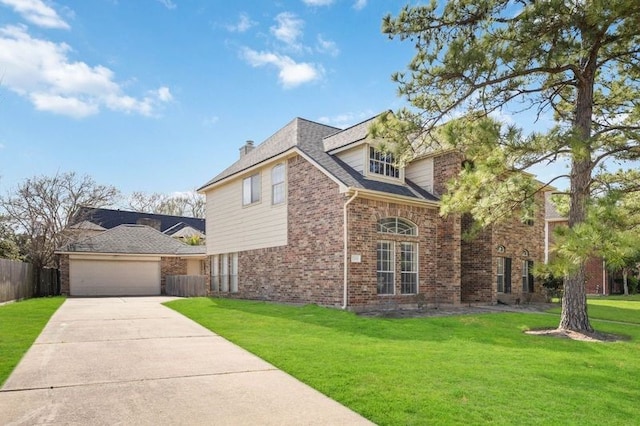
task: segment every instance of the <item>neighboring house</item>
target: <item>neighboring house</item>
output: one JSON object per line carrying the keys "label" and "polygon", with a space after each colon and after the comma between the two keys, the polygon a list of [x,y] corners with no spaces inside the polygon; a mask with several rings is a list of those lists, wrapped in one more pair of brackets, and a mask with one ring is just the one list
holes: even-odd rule
{"label": "neighboring house", "polygon": [[159,295],[164,293],[166,275],[208,275],[204,246],[190,246],[149,226],[130,224],[123,224],[90,236],[86,236],[61,248],[56,252],[60,257],[61,293],[73,296],[126,296]]}
{"label": "neighboring house", "polygon": [[527,224],[516,221],[489,229],[472,242],[461,238],[470,225],[469,219],[452,216],[445,219],[439,215],[439,196],[446,191],[446,182],[461,170],[463,157],[453,151],[422,155],[403,168],[395,167],[392,155],[379,152],[367,131],[375,117],[344,130],[297,118],[256,147],[250,141],[240,149],[240,159],[199,189],[206,197],[207,253],[210,263],[212,293],[232,297],[335,306],[356,310],[385,308],[506,302],[515,303],[543,298],[541,286],[530,273],[533,263],[544,261],[544,193],[538,194],[536,219]]}
{"label": "neighboring house", "polygon": [[[586,281],[585,286],[587,295],[606,295],[623,292],[620,286],[613,280],[614,276],[608,270],[605,260],[599,257],[592,257],[587,261],[586,268]],[[545,201],[546,202],[545,249],[545,262],[548,262],[553,256],[554,233],[555,227],[568,225],[568,220],[557,211],[551,199],[552,193],[547,193]]]}
{"label": "neighboring house", "polygon": [[86,236],[95,235],[96,231],[110,229],[123,224],[137,224],[149,226],[161,232],[174,237],[184,239],[195,236],[204,239],[205,233],[205,219],[199,218],[147,213],[121,210],[86,207],[82,206],[70,222],[71,224],[68,228],[77,235]]}

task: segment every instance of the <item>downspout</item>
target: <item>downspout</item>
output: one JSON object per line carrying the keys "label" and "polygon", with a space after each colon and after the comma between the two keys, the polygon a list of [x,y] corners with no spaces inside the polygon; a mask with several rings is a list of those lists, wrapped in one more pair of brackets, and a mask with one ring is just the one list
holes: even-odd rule
{"label": "downspout", "polygon": [[343,258],[344,256],[343,263],[343,302],[342,309],[346,309],[348,304],[348,206],[358,195],[357,189],[354,194],[346,202],[343,207]]}

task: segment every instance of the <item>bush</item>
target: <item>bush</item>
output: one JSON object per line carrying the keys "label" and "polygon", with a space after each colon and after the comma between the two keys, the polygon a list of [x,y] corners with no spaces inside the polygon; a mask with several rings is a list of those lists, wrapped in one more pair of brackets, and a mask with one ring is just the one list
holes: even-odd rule
{"label": "bush", "polygon": [[562,298],[563,291],[564,277],[556,277],[550,273],[546,273],[542,278],[542,284],[545,290],[546,294],[547,301],[549,301],[555,297]]}

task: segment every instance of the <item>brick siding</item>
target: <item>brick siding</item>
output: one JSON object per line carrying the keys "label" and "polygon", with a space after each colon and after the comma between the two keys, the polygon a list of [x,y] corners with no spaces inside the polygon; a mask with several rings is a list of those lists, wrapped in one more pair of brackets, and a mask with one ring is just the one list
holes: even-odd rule
{"label": "brick siding", "polygon": [[70,289],[70,275],[69,258],[69,254],[60,254],[59,257],[60,282],[61,288],[61,295],[69,295]]}
{"label": "brick siding", "polygon": [[187,260],[176,257],[161,257],[161,294],[166,294],[165,288],[167,275],[187,275]]}

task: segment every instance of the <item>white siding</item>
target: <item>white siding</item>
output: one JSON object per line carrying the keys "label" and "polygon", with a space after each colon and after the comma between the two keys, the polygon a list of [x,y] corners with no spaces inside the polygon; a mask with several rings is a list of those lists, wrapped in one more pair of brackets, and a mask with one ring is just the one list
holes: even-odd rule
{"label": "white siding", "polygon": [[358,172],[362,174],[364,173],[365,155],[365,151],[366,145],[361,145],[354,148],[340,152],[336,156]]}
{"label": "white siding", "polygon": [[417,185],[430,192],[433,192],[433,158],[431,157],[414,161],[407,165],[405,169],[405,178],[410,180]]}
{"label": "white siding", "polygon": [[[274,163],[261,169],[261,201],[247,206],[242,206],[242,179],[247,176],[242,175],[228,183],[207,192],[206,199],[207,255],[236,252],[269,247],[282,246],[287,244],[287,199],[284,204],[272,205],[271,196],[271,169],[278,163]],[[285,185],[289,177],[285,176]]]}

